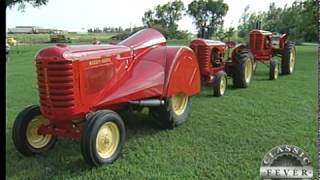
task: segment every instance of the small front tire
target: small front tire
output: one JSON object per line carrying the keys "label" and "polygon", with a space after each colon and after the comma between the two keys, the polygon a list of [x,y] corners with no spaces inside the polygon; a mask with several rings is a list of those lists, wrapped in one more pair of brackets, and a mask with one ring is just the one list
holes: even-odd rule
{"label": "small front tire", "polygon": [[223,71],[221,71],[217,73],[214,78],[212,83],[213,87],[213,95],[219,97],[219,96],[223,96],[225,94],[227,83],[227,74]]}
{"label": "small front tire", "polygon": [[270,61],[269,77],[270,80],[276,80],[278,78],[279,70],[279,63],[277,61],[273,60]]}
{"label": "small front tire", "polygon": [[26,108],[18,114],[13,126],[12,133],[12,138],[15,146],[18,151],[25,156],[29,156],[39,154],[46,152],[52,148],[55,144],[56,140],[56,136],[50,135],[44,135],[38,134],[38,130],[41,126],[49,123],[49,121],[41,114],[39,105],[33,105]]}
{"label": "small front tire", "polygon": [[119,115],[115,112],[110,110],[100,110],[89,116],[87,118],[83,133],[81,137],[81,151],[84,158],[87,163],[92,166],[99,166],[105,164],[109,164],[113,162],[118,159],[121,154],[125,141],[125,126],[123,121]]}

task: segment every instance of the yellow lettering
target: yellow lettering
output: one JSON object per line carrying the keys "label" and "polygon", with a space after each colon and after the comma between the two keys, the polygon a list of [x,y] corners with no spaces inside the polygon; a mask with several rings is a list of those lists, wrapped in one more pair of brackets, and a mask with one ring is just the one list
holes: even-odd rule
{"label": "yellow lettering", "polygon": [[108,58],[98,59],[89,61],[89,65],[91,66],[92,65],[96,65],[104,63],[108,63],[112,61],[111,60],[108,56]]}

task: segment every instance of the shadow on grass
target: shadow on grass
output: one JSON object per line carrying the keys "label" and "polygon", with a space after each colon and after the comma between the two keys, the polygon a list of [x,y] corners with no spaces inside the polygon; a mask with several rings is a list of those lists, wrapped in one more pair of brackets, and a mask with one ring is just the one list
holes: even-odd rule
{"label": "shadow on grass", "polygon": [[256,81],[270,81],[269,78],[269,69],[264,68],[263,70],[257,71],[253,74],[253,79],[251,80]]}
{"label": "shadow on grass", "polygon": [[[9,142],[9,147],[7,147],[7,160],[6,167],[17,167],[7,171],[7,177],[13,177],[24,172],[17,172],[13,169],[25,169],[27,172],[29,168],[30,169],[37,167],[43,169],[36,175],[32,175],[39,179],[46,177],[54,176],[58,174],[66,174],[77,176],[79,177],[85,175],[93,170],[100,170],[100,168],[106,169],[111,168],[120,164],[116,163],[107,165],[97,168],[93,168],[88,165],[83,158],[81,154],[80,146],[81,140],[77,139],[59,137],[57,142],[54,148],[44,154],[30,157],[25,157],[20,154],[15,148],[10,138],[7,138],[7,145]],[[147,108],[142,112],[122,112],[120,115],[125,122],[126,130],[126,144],[131,141],[135,141],[140,138],[144,138],[148,136],[152,136],[164,130],[155,125],[154,121],[149,117]],[[11,132],[7,132],[7,136],[11,136]],[[124,150],[125,152],[126,145],[125,145]]]}

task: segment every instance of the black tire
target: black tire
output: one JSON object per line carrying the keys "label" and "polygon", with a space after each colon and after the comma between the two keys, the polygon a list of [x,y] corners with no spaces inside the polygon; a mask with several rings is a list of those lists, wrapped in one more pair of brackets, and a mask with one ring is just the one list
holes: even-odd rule
{"label": "black tire", "polygon": [[219,97],[219,96],[223,96],[226,90],[227,82],[227,74],[223,71],[219,71],[214,77],[213,82],[212,80],[213,90],[213,95]]}
{"label": "black tire", "polygon": [[[281,73],[285,75],[288,74],[292,74],[294,70],[295,62],[295,57],[296,53],[295,44],[293,42],[287,41],[285,44],[282,54],[281,67]],[[291,61],[291,53],[293,53],[293,58]]]}
{"label": "black tire", "polygon": [[[35,117],[40,116],[41,116],[41,114],[40,109],[38,105],[33,105],[26,108],[18,114],[14,123],[12,131],[12,137],[14,144],[16,148],[22,155],[26,156],[30,156],[40,154],[46,152],[52,148],[55,144],[57,139],[56,136],[49,135],[45,136],[39,136],[41,137],[44,144],[43,146],[35,143],[35,144],[29,140],[27,136],[28,136],[27,133],[31,131],[28,127],[29,123],[33,121],[40,120]],[[44,138],[48,138],[47,140]]]}
{"label": "black tire", "polygon": [[191,97],[187,96],[187,102],[183,105],[185,105],[185,108],[183,108],[183,111],[178,113],[174,110],[173,105],[174,100],[173,97],[178,95],[181,93],[177,93],[177,94],[167,98],[166,97],[165,104],[160,106],[161,107],[151,107],[149,111],[150,115],[161,128],[168,129],[172,129],[180,125],[186,121],[191,112],[191,108],[192,104]]}
{"label": "black tire", "polygon": [[[101,110],[87,116],[86,125],[85,123],[84,131],[81,137],[81,141],[80,146],[83,157],[87,163],[91,166],[99,166],[105,164],[109,164],[113,162],[120,157],[124,146],[126,133],[125,130],[125,126],[123,121],[119,115],[115,112],[110,110]],[[116,138],[115,143],[112,147],[111,154],[104,157],[99,154],[98,150],[106,147],[97,147],[96,143],[101,127],[107,125],[107,124],[112,126],[114,132],[110,129],[107,131],[112,138],[106,138],[102,139],[105,146],[106,142],[105,141],[112,143],[114,137]],[[108,137],[107,135],[101,137]]]}
{"label": "black tire", "polygon": [[[233,83],[234,87],[239,88],[247,88],[249,85],[252,79],[253,73],[253,64],[254,62],[253,57],[249,51],[245,49],[237,54],[236,55],[234,60],[233,61],[233,70],[232,75]],[[250,70],[247,70],[247,68],[250,68]]]}
{"label": "black tire", "polygon": [[279,70],[279,63],[277,61],[273,60],[270,61],[269,74],[269,79],[272,80],[276,80],[278,78]]}

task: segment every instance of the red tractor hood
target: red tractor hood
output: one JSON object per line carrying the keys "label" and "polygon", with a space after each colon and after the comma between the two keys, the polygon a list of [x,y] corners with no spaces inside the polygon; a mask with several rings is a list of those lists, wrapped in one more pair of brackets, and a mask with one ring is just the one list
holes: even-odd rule
{"label": "red tractor hood", "polygon": [[166,40],[163,35],[159,32],[155,30],[150,28],[151,29],[146,29],[139,31],[128,38],[122,41],[116,45],[109,44],[97,45],[77,45],[57,44],[56,46],[43,49],[37,54],[36,59],[40,59],[44,58],[49,59],[53,59],[79,60],[94,59],[103,56],[112,56],[121,53],[131,52],[131,55],[138,56],[145,53],[145,50],[150,47],[160,45],[166,45]]}
{"label": "red tractor hood", "polygon": [[225,43],[220,41],[210,40],[199,38],[192,40],[191,44],[198,46],[223,46],[227,45]]}
{"label": "red tractor hood", "polygon": [[46,58],[47,59],[53,59],[51,58],[58,60],[58,59],[75,60],[80,60],[93,59],[101,57],[102,53],[105,56],[110,56],[115,54],[119,54],[121,52],[131,51],[131,48],[121,45],[112,45],[108,44],[104,45],[75,45],[57,44],[56,46],[47,48],[43,50],[40,51],[36,57],[38,59]]}

